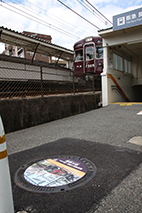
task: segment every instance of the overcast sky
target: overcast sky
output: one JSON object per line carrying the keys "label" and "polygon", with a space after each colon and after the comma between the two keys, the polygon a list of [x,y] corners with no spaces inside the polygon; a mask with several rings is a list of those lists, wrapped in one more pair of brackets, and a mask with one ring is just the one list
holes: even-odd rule
{"label": "overcast sky", "polygon": [[[104,29],[112,26],[107,20],[107,23],[98,18],[96,13],[93,14],[79,3],[88,3],[84,0],[60,0],[74,10],[83,17],[89,21],[89,23],[81,18],[61,4],[59,1],[55,0],[3,0],[0,3],[0,25],[19,32],[27,31],[49,35],[51,35],[52,39],[52,43],[71,49],[73,49],[74,43],[83,38],[89,36],[93,36],[98,35],[98,29]],[[115,15],[132,10],[142,7],[142,0],[90,0],[88,1],[108,19],[112,22],[112,17]],[[3,46],[0,44],[0,52],[3,50]]]}

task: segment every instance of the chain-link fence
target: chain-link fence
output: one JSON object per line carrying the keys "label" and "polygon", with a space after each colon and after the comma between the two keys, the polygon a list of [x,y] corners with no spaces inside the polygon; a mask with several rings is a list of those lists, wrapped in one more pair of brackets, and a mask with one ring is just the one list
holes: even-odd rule
{"label": "chain-link fence", "polygon": [[12,58],[12,61],[0,60],[0,99],[11,98],[25,97],[40,96],[45,96],[53,94],[65,94],[70,93],[74,94],[80,92],[88,92],[92,91],[93,92],[101,90],[101,80],[100,76],[96,76],[88,74],[83,75],[79,76],[74,72],[69,69],[57,66],[55,69],[55,64],[49,64],[41,62],[34,62],[34,64],[30,64],[28,61],[20,59],[16,63]]}

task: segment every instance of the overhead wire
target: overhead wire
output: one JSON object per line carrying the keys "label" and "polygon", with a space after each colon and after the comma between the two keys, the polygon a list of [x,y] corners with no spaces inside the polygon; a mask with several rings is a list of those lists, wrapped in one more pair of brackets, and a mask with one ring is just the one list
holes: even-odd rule
{"label": "overhead wire", "polygon": [[[48,15],[48,17],[43,15],[42,13],[43,12],[46,13],[46,10],[34,4],[27,0],[24,1],[30,3],[30,5],[32,5],[37,8],[38,8],[38,10],[32,9],[34,8],[30,8],[25,5],[24,5],[26,9],[27,7],[27,10],[31,10],[32,12],[35,11],[33,12],[37,11],[39,14],[39,8],[42,12],[40,12],[40,17],[42,17],[46,18],[51,19]],[[52,22],[58,22],[59,25],[59,17],[58,20],[52,18]],[[72,31],[73,31],[73,30],[69,28],[70,27],[66,25],[66,29],[67,28]],[[15,1],[20,3],[18,4],[22,3],[21,2],[17,0]],[[14,2],[12,1],[11,1],[12,3]],[[65,27],[65,24],[64,25]]]}
{"label": "overhead wire", "polygon": [[[63,27],[68,27],[68,29],[71,29],[69,27],[72,27],[72,30],[76,29],[76,27],[76,25],[74,25],[60,18],[60,19],[59,21],[59,17],[58,17],[54,14],[55,15],[51,14],[48,10],[48,13],[49,15],[55,17],[51,19],[53,20],[59,24],[60,22],[60,25],[62,21],[62,24],[65,26]],[[24,1],[31,3],[30,4],[45,12],[46,14],[46,10],[40,7],[35,4],[34,4],[27,0]],[[88,35],[88,32],[83,29],[82,29],[79,27],[77,27],[77,29],[81,30],[82,31],[87,33]],[[56,16],[57,20],[55,18]],[[15,0],[17,1],[19,0]],[[71,26],[68,26],[69,25]]]}
{"label": "overhead wire", "polygon": [[[24,16],[23,14],[19,14],[21,15],[31,20],[41,24],[47,27],[51,27],[50,28],[62,33],[63,33],[71,37],[77,38],[79,37],[75,36],[72,34],[64,30],[59,28],[60,27],[57,27],[52,24],[48,23],[41,19],[36,17],[37,16],[34,16],[24,11],[19,9],[20,8],[13,7],[15,6],[10,5],[10,6],[19,11],[19,10],[24,13]],[[31,17],[29,17],[25,16],[25,13],[29,16]],[[16,11],[10,10],[14,12]],[[20,13],[16,12],[18,14]],[[8,7],[7,9],[9,9]]]}
{"label": "overhead wire", "polygon": [[96,13],[95,13],[94,9],[93,11],[92,9],[89,5],[82,1],[77,0],[78,3],[80,4],[87,10],[91,13],[102,22],[105,24],[106,24],[104,19]]}
{"label": "overhead wire", "polygon": [[[1,2],[6,4],[10,7],[12,7],[12,9],[7,7],[3,5],[0,6],[2,6],[6,9],[7,9],[33,21],[43,25],[66,35],[75,39],[79,39],[80,38],[74,35],[75,34],[69,33],[69,32],[51,24],[42,19],[42,17],[48,17],[48,19],[50,19],[55,22],[57,22],[56,19],[51,18],[48,16],[42,14],[42,12],[46,13],[46,10],[34,4],[27,0],[24,0],[29,3],[35,7],[38,8],[38,10],[32,9],[34,8],[28,7],[26,6],[28,5],[24,5],[26,9],[26,11],[20,9],[11,5],[6,2],[1,0]],[[97,17],[101,21],[106,24],[108,22],[112,24],[105,16],[101,13],[87,0],[81,1],[77,0],[83,7]],[[64,3],[60,0],[56,0],[68,9],[90,24],[94,27],[98,29],[100,29],[99,27],[94,24],[78,13],[70,7]],[[10,1],[10,0],[8,1],[16,5],[15,1],[18,2],[21,7],[21,1],[16,0]],[[34,15],[33,14],[35,14],[37,15],[36,11],[39,13],[39,9],[40,9],[40,19],[38,16],[38,18]],[[72,26],[69,23],[70,27],[67,23],[66,28],[67,29],[71,30],[70,26]],[[58,25],[59,23],[59,18],[58,20]],[[28,13],[30,10],[30,14]],[[77,27],[75,26],[74,26],[75,28]],[[83,32],[85,32],[84,29]],[[21,11],[20,13],[18,12]],[[65,28],[65,23],[64,26]],[[22,15],[21,13],[22,11]],[[32,14],[31,13],[32,11]],[[61,25],[61,22],[60,23]],[[73,30],[72,31],[73,33]]]}
{"label": "overhead wire", "polygon": [[[18,8],[13,6],[14,5],[9,5],[7,2],[3,1],[3,3],[4,3],[9,6],[9,7],[3,6],[5,5],[2,5],[4,8],[16,13],[17,14],[29,19],[43,25],[47,27],[51,27],[50,28],[66,35],[75,39],[79,39],[80,38],[62,29],[60,29],[60,28],[53,25],[49,23],[48,23],[41,19],[36,17],[37,16],[34,16]],[[10,6],[11,7],[15,9],[14,10],[9,8]],[[21,14],[21,12],[23,13],[25,14]],[[17,10],[19,11],[14,11]]]}
{"label": "overhead wire", "polygon": [[72,7],[67,6],[66,4],[59,0],[56,0],[68,9],[70,10],[84,20],[93,26],[98,29],[101,29],[95,25],[91,22],[89,21],[81,15],[74,10],[70,8]]}
{"label": "overhead wire", "polygon": [[110,24],[109,25],[111,24],[109,23],[108,22],[107,18],[103,15],[99,14],[97,10],[96,12],[93,7],[92,9],[93,4],[91,7],[90,4],[86,3],[86,2],[81,0],[77,0],[78,3],[80,4],[87,10],[92,14],[103,23],[106,25]]}
{"label": "overhead wire", "polygon": [[108,19],[95,7],[87,0],[84,0],[96,11],[107,21],[112,25],[113,23]]}
{"label": "overhead wire", "polygon": [[[57,22],[59,26],[60,23],[60,27],[62,24],[63,28],[70,30],[68,31],[71,31],[67,33],[70,35],[73,35],[74,37],[74,39],[78,39],[81,37],[77,36],[76,36],[70,32],[73,32],[74,30],[76,34],[76,30],[78,32],[84,31],[83,32],[83,33],[88,35],[88,32],[80,28],[76,28],[76,26],[71,26],[71,24],[66,22],[65,23],[61,23],[61,20],[59,23],[59,18],[58,16],[58,20],[51,18],[47,17],[49,16],[43,15],[41,12],[40,14],[40,21],[42,17],[43,18],[44,18],[43,22],[45,22],[45,18],[46,20],[47,18],[52,20],[52,24],[48,23],[50,25],[49,27],[53,29],[53,20],[56,24]],[[42,12],[46,13],[46,10],[34,4],[27,0],[24,0],[29,3],[31,4],[29,5],[32,5],[37,8],[38,8],[38,10],[36,9],[31,8],[24,4],[24,6],[26,9],[26,11],[29,11],[30,9],[30,15],[31,13],[31,12],[35,14],[36,16],[38,12],[39,14],[39,11]],[[14,0],[9,1],[14,4],[16,4],[17,1],[19,3],[18,7],[19,6],[23,7],[21,5],[21,1],[16,0],[12,1]],[[65,32],[65,30],[61,29],[60,30],[61,30]],[[59,27],[57,27],[58,31],[59,29]],[[49,14],[53,16],[51,13]],[[37,12],[37,13],[34,12],[38,11]],[[55,25],[54,27],[56,27]],[[38,22],[39,24],[39,21]]]}

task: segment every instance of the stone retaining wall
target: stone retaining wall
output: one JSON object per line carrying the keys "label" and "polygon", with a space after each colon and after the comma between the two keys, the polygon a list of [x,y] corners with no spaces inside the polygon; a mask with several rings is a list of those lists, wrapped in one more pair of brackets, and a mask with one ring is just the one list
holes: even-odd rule
{"label": "stone retaining wall", "polygon": [[0,114],[2,118],[5,130],[5,133],[8,133],[27,128],[34,126],[52,121],[63,118],[81,113],[98,108],[101,101],[101,91],[96,93],[79,94],[73,95],[61,95],[44,97],[32,98],[11,99],[7,100],[1,100],[0,103]]}

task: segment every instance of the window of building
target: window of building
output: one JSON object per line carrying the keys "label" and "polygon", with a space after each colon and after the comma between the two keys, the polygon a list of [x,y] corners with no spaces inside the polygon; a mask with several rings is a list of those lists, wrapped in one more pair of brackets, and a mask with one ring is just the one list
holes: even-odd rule
{"label": "window of building", "polygon": [[113,68],[118,70],[123,71],[126,73],[131,73],[131,62],[125,58],[124,58],[120,56],[115,53],[113,53]]}
{"label": "window of building", "polygon": [[113,54],[113,68],[118,70],[123,71],[122,57],[114,53]]}
{"label": "window of building", "polygon": [[45,55],[40,55],[43,57],[48,57]]}
{"label": "window of building", "polygon": [[29,52],[31,57],[32,56],[34,55],[34,52]]}
{"label": "window of building", "polygon": [[126,59],[124,59],[124,72],[129,73],[130,73],[130,61]]}

